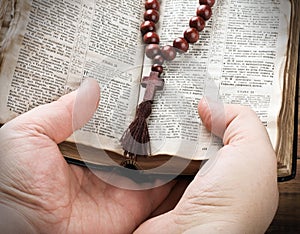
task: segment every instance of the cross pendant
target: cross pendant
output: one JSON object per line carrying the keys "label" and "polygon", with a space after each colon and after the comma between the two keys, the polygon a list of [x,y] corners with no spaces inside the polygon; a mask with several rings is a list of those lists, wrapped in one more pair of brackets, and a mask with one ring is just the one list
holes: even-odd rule
{"label": "cross pendant", "polygon": [[151,101],[154,99],[155,91],[158,90],[162,90],[164,86],[164,80],[158,77],[159,74],[160,73],[151,71],[150,76],[144,76],[141,83],[142,87],[146,88],[146,90],[144,96],[143,101]]}

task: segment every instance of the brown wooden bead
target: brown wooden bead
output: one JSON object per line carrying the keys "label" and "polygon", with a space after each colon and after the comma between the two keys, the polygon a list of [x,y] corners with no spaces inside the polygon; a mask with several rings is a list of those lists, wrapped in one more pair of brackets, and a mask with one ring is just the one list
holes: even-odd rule
{"label": "brown wooden bead", "polygon": [[154,32],[156,31],[156,27],[154,22],[150,21],[146,21],[142,23],[140,27],[140,28],[142,35],[146,34],[148,32]]}
{"label": "brown wooden bead", "polygon": [[154,59],[154,57],[157,57],[155,56],[160,55],[160,46],[157,44],[149,44],[151,45],[147,45],[145,51],[146,56],[151,59]]}
{"label": "brown wooden bead", "polygon": [[199,4],[202,5],[209,5],[211,7],[215,4],[215,0],[199,0]]}
{"label": "brown wooden bead", "polygon": [[161,53],[165,60],[170,61],[175,59],[176,57],[176,51],[174,47],[172,46],[167,45],[167,46],[162,47],[161,49]]}
{"label": "brown wooden bead", "polygon": [[157,11],[153,9],[151,9],[147,10],[144,14],[144,17],[145,21],[151,21],[155,23],[157,23],[159,20],[159,15],[158,11]]}
{"label": "brown wooden bead", "polygon": [[212,11],[210,6],[208,5],[202,5],[198,6],[198,7],[196,12],[197,16],[202,17],[205,21],[209,19],[210,19],[211,15],[212,15]]}
{"label": "brown wooden bead", "polygon": [[189,45],[187,41],[185,41],[187,40],[181,37],[177,38],[173,41],[173,47],[174,47],[179,50],[178,52],[180,53],[187,52],[189,48]]}
{"label": "brown wooden bead", "polygon": [[165,60],[163,56],[161,55],[156,55],[153,59],[153,63],[156,64],[162,65],[163,64]]}
{"label": "brown wooden bead", "polygon": [[146,0],[145,4],[145,8],[146,10],[153,9],[157,11],[159,11],[160,7],[160,3],[156,0]]}
{"label": "brown wooden bead", "polygon": [[198,41],[199,39],[199,32],[194,28],[188,28],[184,33],[184,38],[190,43],[194,43]]}
{"label": "brown wooden bead", "polygon": [[191,18],[189,24],[191,28],[194,28],[200,32],[201,31],[205,28],[205,21],[202,17],[196,16],[195,16]]}
{"label": "brown wooden bead", "polygon": [[150,32],[146,33],[143,37],[144,42],[147,44],[159,44],[160,40],[160,39],[157,33],[153,32]]}
{"label": "brown wooden bead", "polygon": [[162,66],[158,64],[154,64],[154,66],[153,64],[151,70],[155,72],[158,72],[159,73],[159,77],[163,72],[163,66]]}

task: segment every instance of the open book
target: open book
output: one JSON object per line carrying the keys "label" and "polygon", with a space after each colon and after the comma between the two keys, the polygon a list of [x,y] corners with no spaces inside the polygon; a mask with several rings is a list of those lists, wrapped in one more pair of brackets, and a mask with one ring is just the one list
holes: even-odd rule
{"label": "open book", "polygon": [[[123,133],[135,116],[136,107],[142,98],[144,90],[140,85],[141,78],[149,73],[152,63],[144,55],[144,47],[139,28],[143,20],[144,0],[119,1],[115,0],[84,0],[80,1],[68,0],[2,0],[1,4],[0,17],[1,66],[0,75],[0,120],[3,124],[18,115],[42,104],[50,102],[77,88],[86,77],[97,78],[101,87],[101,99],[99,107],[91,121],[60,145],[61,150],[68,161],[80,164],[107,166],[127,165],[157,173],[170,173],[195,174],[202,162],[208,159],[222,146],[220,140],[208,132],[201,123],[197,111],[198,101],[204,96],[221,100],[224,103],[237,103],[250,106],[254,109],[267,129],[278,158],[278,177],[284,177],[293,175],[293,150],[296,136],[294,124],[296,111],[297,71],[300,19],[300,0],[260,0],[256,1],[242,0],[219,0],[214,4],[212,16],[201,33],[199,42],[191,44],[188,52],[177,56],[175,60],[165,65],[165,90],[156,92],[152,113],[148,123],[151,140],[152,157],[139,157],[136,162],[131,162],[124,158],[120,140]],[[190,0],[162,0],[158,33],[161,39],[161,45],[171,44],[174,39],[181,36],[188,26],[189,19],[195,14],[198,1]]]}

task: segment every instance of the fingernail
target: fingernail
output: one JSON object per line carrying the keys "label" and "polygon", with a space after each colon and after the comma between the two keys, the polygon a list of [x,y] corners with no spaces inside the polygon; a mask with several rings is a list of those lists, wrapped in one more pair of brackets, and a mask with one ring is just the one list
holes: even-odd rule
{"label": "fingernail", "polygon": [[83,88],[87,86],[89,83],[90,78],[89,80],[89,78],[85,78],[81,83],[79,88]]}

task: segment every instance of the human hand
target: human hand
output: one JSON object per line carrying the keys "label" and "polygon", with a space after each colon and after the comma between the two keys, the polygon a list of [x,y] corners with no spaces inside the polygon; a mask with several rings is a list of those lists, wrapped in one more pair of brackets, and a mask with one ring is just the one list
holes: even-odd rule
{"label": "human hand", "polygon": [[[99,86],[95,80],[87,79],[78,90],[67,95],[52,103],[34,109],[18,117],[4,125],[0,130],[0,228],[3,233],[116,233],[130,233],[150,215],[165,198],[172,187],[172,183],[153,189],[134,191],[119,189],[103,182],[93,173],[89,169],[67,164],[59,150],[56,144],[63,141],[76,129],[80,128],[90,119],[98,105],[100,92]],[[125,183],[134,183],[128,179],[121,177],[117,178]]]}
{"label": "human hand", "polygon": [[[144,223],[137,229],[136,233],[232,233],[264,233],[272,221],[278,205],[277,170],[276,157],[264,127],[254,112],[248,108],[235,105],[225,105],[224,111],[217,105],[213,103],[208,103],[204,98],[199,104],[198,110],[201,118],[205,126],[215,134],[223,138],[224,147],[218,151],[213,164],[204,173],[201,169],[195,178],[188,187],[179,202],[174,209],[159,216],[153,218]],[[163,209],[168,210],[167,205]]]}

